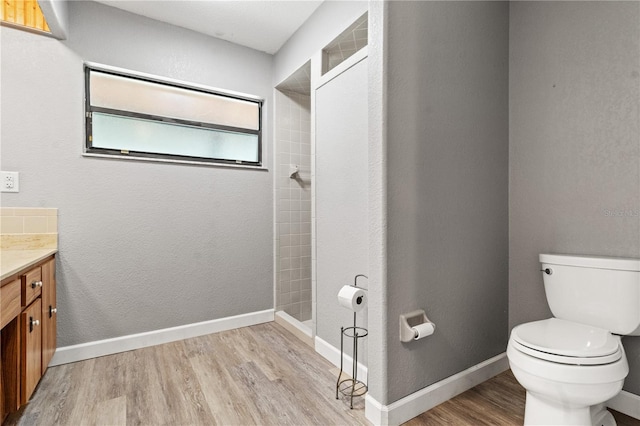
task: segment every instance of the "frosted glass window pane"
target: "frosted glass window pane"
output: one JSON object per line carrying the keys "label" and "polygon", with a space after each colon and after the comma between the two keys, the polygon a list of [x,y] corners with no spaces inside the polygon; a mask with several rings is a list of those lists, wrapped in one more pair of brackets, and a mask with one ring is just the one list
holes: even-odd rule
{"label": "frosted glass window pane", "polygon": [[258,135],[246,134],[172,124],[126,117],[116,116],[93,112],[93,147],[98,148],[118,150],[124,150],[215,159],[235,160],[253,162],[259,162],[259,150]]}
{"label": "frosted glass window pane", "polygon": [[254,130],[260,130],[260,120],[259,103],[231,98],[168,85],[108,74],[91,70],[90,75],[90,88],[91,106],[134,112],[145,114]]}

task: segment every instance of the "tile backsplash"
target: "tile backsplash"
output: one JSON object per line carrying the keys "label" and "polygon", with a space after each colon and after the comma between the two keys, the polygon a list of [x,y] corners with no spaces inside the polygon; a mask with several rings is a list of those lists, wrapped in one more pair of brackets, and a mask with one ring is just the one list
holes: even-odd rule
{"label": "tile backsplash", "polygon": [[58,222],[58,209],[54,208],[0,208],[0,248],[5,249],[55,248],[57,247]]}

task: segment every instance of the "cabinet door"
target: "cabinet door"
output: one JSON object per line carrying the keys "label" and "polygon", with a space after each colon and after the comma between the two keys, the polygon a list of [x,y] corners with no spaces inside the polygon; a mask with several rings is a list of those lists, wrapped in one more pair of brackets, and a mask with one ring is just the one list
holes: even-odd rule
{"label": "cabinet door", "polygon": [[0,365],[2,384],[2,392],[0,392],[0,405],[3,405],[5,415],[19,409],[20,403],[20,315],[18,315],[0,331],[0,353],[1,365]]}
{"label": "cabinet door", "polygon": [[57,323],[56,290],[55,267],[55,259],[51,259],[42,265],[42,282],[43,280],[42,294],[42,362],[41,366],[42,374],[44,374],[56,349]]}
{"label": "cabinet door", "polygon": [[37,298],[33,303],[22,312],[21,317],[21,335],[22,339],[21,346],[21,398],[22,404],[26,404],[31,396],[41,377],[42,370],[41,369],[42,330],[41,313],[42,307],[41,298]]}
{"label": "cabinet door", "polygon": [[4,399],[3,378],[2,364],[2,360],[0,356],[0,425],[4,420],[5,416]]}

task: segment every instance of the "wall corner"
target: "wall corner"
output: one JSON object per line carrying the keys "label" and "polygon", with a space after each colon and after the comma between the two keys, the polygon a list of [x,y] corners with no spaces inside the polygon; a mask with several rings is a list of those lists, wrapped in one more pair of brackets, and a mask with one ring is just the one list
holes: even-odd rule
{"label": "wall corner", "polygon": [[69,30],[69,21],[68,0],[39,0],[38,2],[49,26],[52,35],[56,38],[61,40],[65,40],[68,38]]}

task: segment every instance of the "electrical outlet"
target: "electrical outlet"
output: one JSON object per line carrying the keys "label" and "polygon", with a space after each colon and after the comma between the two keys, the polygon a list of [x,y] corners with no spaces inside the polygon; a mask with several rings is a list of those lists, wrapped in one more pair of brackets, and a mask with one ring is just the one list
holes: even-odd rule
{"label": "electrical outlet", "polygon": [[0,174],[0,192],[19,192],[19,172],[8,172],[2,171]]}

